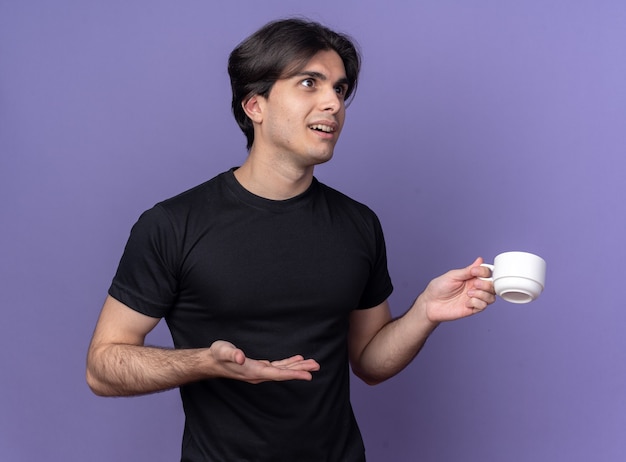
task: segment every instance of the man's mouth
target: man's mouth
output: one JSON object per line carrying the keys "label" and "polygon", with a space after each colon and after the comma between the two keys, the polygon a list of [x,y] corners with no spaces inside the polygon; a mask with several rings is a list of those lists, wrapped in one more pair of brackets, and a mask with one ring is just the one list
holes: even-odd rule
{"label": "man's mouth", "polygon": [[326,133],[332,133],[336,131],[336,127],[328,125],[320,124],[315,124],[310,126],[309,127],[309,128],[316,131],[320,131]]}

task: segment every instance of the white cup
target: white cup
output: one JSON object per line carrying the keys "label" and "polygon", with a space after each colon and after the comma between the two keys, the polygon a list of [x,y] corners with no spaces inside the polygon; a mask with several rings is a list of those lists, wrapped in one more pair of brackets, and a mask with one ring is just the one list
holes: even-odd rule
{"label": "white cup", "polygon": [[489,278],[481,278],[485,280],[493,281],[496,294],[506,301],[519,304],[528,303],[534,300],[540,295],[543,290],[545,285],[546,263],[544,259],[534,254],[525,252],[514,251],[500,254],[495,257],[493,264],[481,264],[492,271],[492,276]]}

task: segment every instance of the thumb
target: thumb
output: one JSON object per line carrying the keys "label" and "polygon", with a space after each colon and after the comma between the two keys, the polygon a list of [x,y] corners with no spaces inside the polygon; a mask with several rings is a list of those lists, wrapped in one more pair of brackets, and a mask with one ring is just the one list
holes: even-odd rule
{"label": "thumb", "polygon": [[212,349],[214,348],[216,352],[217,357],[224,361],[234,362],[235,363],[241,365],[244,363],[246,358],[244,352],[231,343],[229,342],[219,340],[212,343]]}
{"label": "thumb", "polygon": [[449,274],[454,280],[461,281],[466,281],[482,275],[481,266],[480,266],[483,262],[482,257],[478,257],[474,262],[464,268],[453,270],[451,270]]}
{"label": "thumb", "polygon": [[493,276],[492,269],[493,271],[493,266],[488,264],[484,264],[484,260],[479,257],[468,268],[471,275],[470,277],[477,278],[483,278],[481,279],[490,278]]}

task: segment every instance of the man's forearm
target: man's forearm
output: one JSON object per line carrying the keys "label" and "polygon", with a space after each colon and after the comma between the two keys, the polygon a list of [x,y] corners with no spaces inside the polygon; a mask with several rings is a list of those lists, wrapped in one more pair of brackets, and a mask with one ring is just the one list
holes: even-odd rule
{"label": "man's forearm", "polygon": [[152,393],[174,388],[184,384],[208,377],[207,373],[210,356],[207,349],[200,349],[178,350],[126,344],[106,344],[94,348],[89,353],[87,367],[87,382],[94,393],[103,396],[128,396]]}
{"label": "man's forearm", "polygon": [[385,381],[402,371],[416,356],[422,348],[431,333],[435,330],[439,323],[431,322],[425,315],[425,311],[422,305],[423,301],[418,298],[410,309],[403,316],[392,321],[383,327],[364,349],[357,364],[353,364],[353,371],[365,382],[372,385]]}

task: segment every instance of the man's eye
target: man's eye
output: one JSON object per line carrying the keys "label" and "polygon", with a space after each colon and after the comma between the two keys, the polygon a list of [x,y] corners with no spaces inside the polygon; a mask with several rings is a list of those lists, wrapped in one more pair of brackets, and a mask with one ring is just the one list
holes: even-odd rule
{"label": "man's eye", "polygon": [[309,78],[302,81],[301,84],[306,87],[310,88],[314,87],[315,83],[314,80]]}
{"label": "man's eye", "polygon": [[340,96],[345,96],[347,91],[347,87],[344,85],[340,85],[335,88],[336,93]]}

